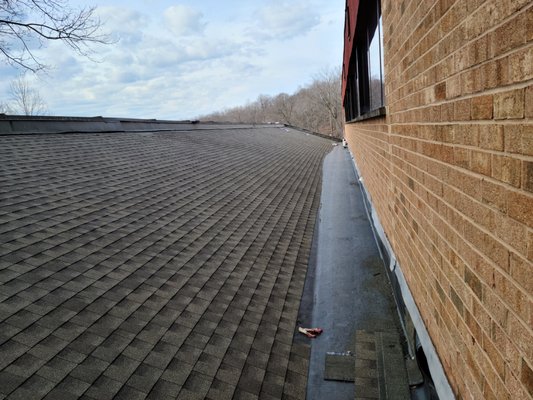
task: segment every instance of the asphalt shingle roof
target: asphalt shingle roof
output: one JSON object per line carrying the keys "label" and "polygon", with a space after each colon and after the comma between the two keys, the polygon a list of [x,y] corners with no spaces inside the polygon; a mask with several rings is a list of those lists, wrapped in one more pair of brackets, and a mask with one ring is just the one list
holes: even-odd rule
{"label": "asphalt shingle roof", "polygon": [[0,398],[19,399],[209,399],[304,398],[309,348],[292,342],[319,202],[322,159],[332,146],[330,141],[280,126],[251,129],[220,129],[185,132],[0,135]]}

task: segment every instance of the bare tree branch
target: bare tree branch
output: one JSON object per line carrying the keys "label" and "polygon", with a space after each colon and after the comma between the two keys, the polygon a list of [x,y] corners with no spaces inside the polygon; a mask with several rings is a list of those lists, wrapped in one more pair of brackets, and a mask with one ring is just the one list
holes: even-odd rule
{"label": "bare tree branch", "polygon": [[289,124],[293,123],[292,117],[295,104],[295,100],[294,96],[291,96],[285,93],[281,93],[273,99],[273,103],[276,110],[282,118],[281,117],[282,122]]}
{"label": "bare tree branch", "polygon": [[48,112],[46,104],[38,92],[30,86],[27,80],[22,75],[10,83],[10,92],[12,99],[12,105],[8,106],[10,112],[25,115],[46,115]]}
{"label": "bare tree branch", "polygon": [[108,44],[113,42],[109,36],[99,33],[102,25],[100,19],[96,16],[94,7],[78,9],[73,9],[69,7],[66,0],[0,0],[0,57],[10,64],[35,72],[47,67],[34,56],[35,50],[42,48],[47,41],[59,41],[64,43],[79,54],[90,58],[91,50],[90,45],[96,43]]}
{"label": "bare tree branch", "polygon": [[4,102],[0,102],[0,114],[12,114],[13,112],[8,104]]}

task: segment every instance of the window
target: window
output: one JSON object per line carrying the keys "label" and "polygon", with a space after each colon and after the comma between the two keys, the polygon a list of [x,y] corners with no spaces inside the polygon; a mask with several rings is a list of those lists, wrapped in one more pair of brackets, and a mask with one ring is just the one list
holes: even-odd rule
{"label": "window", "polygon": [[349,8],[350,7],[346,6],[345,13],[345,36],[349,38],[350,38],[351,33],[350,22],[349,12]]}
{"label": "window", "polygon": [[375,112],[379,112],[385,104],[384,87],[383,54],[383,34],[380,4],[379,0],[360,2],[358,13],[354,43],[349,65],[344,104],[347,121]]}

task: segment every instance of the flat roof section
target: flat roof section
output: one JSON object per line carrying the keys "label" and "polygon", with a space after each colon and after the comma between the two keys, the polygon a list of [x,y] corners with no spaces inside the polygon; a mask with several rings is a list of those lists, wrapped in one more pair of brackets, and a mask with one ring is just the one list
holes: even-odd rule
{"label": "flat roof section", "polygon": [[[323,333],[311,342],[311,352],[307,393],[307,400],[336,399],[409,399],[409,388],[401,346],[401,329],[386,269],[379,252],[365,207],[360,188],[360,182],[355,172],[349,151],[338,145],[324,159],[321,203],[308,276],[313,282],[307,282],[299,316],[304,322],[324,329]],[[389,356],[391,341],[395,344],[397,352]],[[331,377],[333,371],[344,378]]]}
{"label": "flat roof section", "polygon": [[148,132],[0,135],[0,398],[160,399],[289,398],[304,398],[307,382],[308,346],[292,343],[319,203],[322,161],[331,148],[331,141],[280,126],[238,129],[222,126],[218,129],[177,132]]}

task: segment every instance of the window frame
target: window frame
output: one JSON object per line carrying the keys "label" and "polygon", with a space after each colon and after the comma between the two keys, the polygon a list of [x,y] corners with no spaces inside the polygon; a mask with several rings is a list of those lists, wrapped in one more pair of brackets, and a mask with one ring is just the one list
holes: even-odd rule
{"label": "window frame", "polygon": [[[384,72],[383,51],[383,37],[381,5],[379,0],[360,2],[357,17],[357,21],[353,47],[349,62],[344,103],[345,115],[347,122],[370,118],[385,114]],[[371,72],[372,62],[370,52],[371,39],[377,34],[379,52],[376,59],[374,55],[374,61],[379,60],[379,80],[381,88],[379,92],[380,99],[372,98],[372,79]]]}

